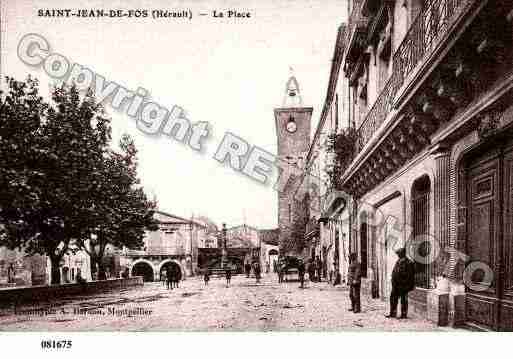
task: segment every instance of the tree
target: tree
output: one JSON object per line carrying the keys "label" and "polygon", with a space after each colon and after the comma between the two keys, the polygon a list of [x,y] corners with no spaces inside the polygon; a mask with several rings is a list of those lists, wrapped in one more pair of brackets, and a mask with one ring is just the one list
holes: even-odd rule
{"label": "tree", "polygon": [[98,279],[106,279],[104,265],[102,260],[108,245],[119,248],[126,247],[130,249],[140,249],[143,245],[145,230],[158,230],[157,222],[154,218],[154,211],[156,207],[156,202],[148,200],[137,177],[137,151],[132,140],[128,135],[124,135],[120,141],[121,153],[110,150],[106,153],[95,183],[97,184],[95,190],[89,194],[94,200],[94,210],[90,219],[93,227],[92,236],[83,237],[77,242],[78,246],[86,251],[91,258],[91,262],[98,264]]}
{"label": "tree", "polygon": [[358,145],[359,133],[354,127],[349,127],[340,130],[339,133],[332,133],[328,135],[325,145],[326,153],[334,153],[334,163],[328,167],[326,172],[328,173],[330,180],[330,186],[332,189],[336,189],[340,187],[339,180],[342,175],[356,155]]}
{"label": "tree", "polygon": [[306,244],[305,239],[306,227],[309,217],[310,194],[308,192],[304,193],[302,192],[302,188],[304,177],[292,177],[289,181],[292,193],[290,211],[291,209],[291,222],[286,226],[280,230],[280,253],[297,256],[301,256]]}
{"label": "tree", "polygon": [[21,235],[26,231],[24,217],[31,217],[40,205],[40,192],[38,187],[33,187],[32,183],[42,181],[43,173],[39,172],[36,164],[44,153],[40,146],[39,138],[40,125],[46,113],[48,106],[38,92],[38,81],[29,77],[26,82],[18,82],[11,78],[6,77],[7,92],[0,91],[0,186],[2,190],[0,194],[0,220],[2,232],[1,243],[13,247],[15,244],[13,236],[7,236],[14,231]]}
{"label": "tree", "polygon": [[306,236],[306,228],[309,216],[309,195],[307,194],[300,200],[294,200],[294,211],[292,220],[291,237],[293,241],[291,248],[292,252],[297,253],[295,254],[300,257],[306,247],[305,234]]}
{"label": "tree", "polygon": [[64,255],[75,249],[73,245],[75,239],[82,238],[92,231],[89,219],[94,210],[94,204],[89,194],[95,187],[94,179],[98,177],[98,170],[110,139],[110,121],[90,93],[81,98],[76,88],[63,85],[52,90],[52,104],[45,103],[39,94],[37,81],[30,78],[25,82],[19,82],[11,78],[6,78],[8,91],[1,96],[0,129],[2,136],[0,143],[0,183],[2,190],[0,201],[0,220],[4,226],[0,244],[22,249],[28,254],[43,254],[49,257],[51,264],[51,284],[60,284],[59,264]]}

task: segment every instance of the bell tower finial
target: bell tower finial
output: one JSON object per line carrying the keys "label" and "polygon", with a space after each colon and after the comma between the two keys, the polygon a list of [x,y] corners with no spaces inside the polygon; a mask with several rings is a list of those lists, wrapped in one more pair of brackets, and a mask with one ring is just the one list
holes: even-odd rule
{"label": "bell tower finial", "polygon": [[303,105],[298,82],[295,76],[294,77],[294,72],[293,68],[289,65],[289,78],[286,85],[285,95],[283,100],[282,107],[302,107]]}

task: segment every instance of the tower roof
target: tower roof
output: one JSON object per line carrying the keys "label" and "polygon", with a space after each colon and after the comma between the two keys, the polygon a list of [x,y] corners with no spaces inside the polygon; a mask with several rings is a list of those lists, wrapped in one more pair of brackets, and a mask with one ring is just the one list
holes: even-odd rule
{"label": "tower roof", "polygon": [[286,88],[285,92],[282,107],[302,107],[303,105],[298,82],[295,76],[292,73],[286,84]]}

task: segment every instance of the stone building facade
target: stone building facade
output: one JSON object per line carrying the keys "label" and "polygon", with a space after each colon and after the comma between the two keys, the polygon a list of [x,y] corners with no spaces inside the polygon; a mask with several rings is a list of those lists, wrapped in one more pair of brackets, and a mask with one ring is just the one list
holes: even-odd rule
{"label": "stone building facade", "polygon": [[[11,250],[5,247],[0,247],[0,287],[26,286],[39,285],[49,285],[51,276],[51,264],[49,258],[43,255],[27,255],[23,250]],[[76,251],[74,254],[70,253],[63,256],[59,266],[62,284],[69,283],[75,283],[79,274],[85,279],[91,281],[91,272],[90,257],[83,251]]]}
{"label": "stone building facade", "polygon": [[279,233],[277,229],[263,229],[259,230],[260,250],[260,254],[261,262],[263,266],[262,268],[267,272],[277,272],[277,268],[279,252]]}
{"label": "stone building facade", "polygon": [[[347,207],[347,203],[334,202],[330,196],[331,192],[335,189],[332,178],[335,168],[335,154],[333,148],[334,135],[342,129],[347,128],[349,124],[344,114],[347,109],[347,105],[344,99],[346,94],[341,66],[341,61],[345,44],[346,25],[342,24],[339,28],[335,38],[332,66],[330,72],[326,97],[314,135],[307,155],[304,172],[308,174],[309,184],[309,220],[306,230],[306,245],[309,259],[319,258],[323,266],[323,276],[334,284],[344,283],[347,273],[350,229],[348,220],[344,220],[342,211]],[[339,209],[328,214],[328,207]]]}
{"label": "stone building facade", "polygon": [[43,285],[48,283],[47,270],[47,262],[46,257],[37,255],[35,256],[26,256],[22,251],[16,250],[11,250],[5,247],[0,247],[0,287],[22,286],[39,285]]}
{"label": "stone building facade", "polygon": [[[332,72],[340,71],[334,91],[338,96],[339,131],[346,126],[357,130],[356,151],[338,178],[336,190],[344,190],[349,205],[342,207],[342,223],[347,226],[341,231],[349,240],[349,251],[357,253],[363,268],[365,292],[388,301],[392,268],[397,258],[393,250],[406,246],[409,256],[416,261],[416,288],[410,295],[414,314],[428,317],[441,325],[459,325],[488,330],[513,330],[513,154],[513,65],[513,3],[506,1],[443,0],[368,1],[349,0],[348,17],[340,51],[335,53]],[[328,95],[324,108],[332,108],[334,101]],[[330,111],[322,111],[321,119],[327,117]]]}
{"label": "stone building facade", "polygon": [[161,211],[155,211],[155,217],[159,223],[159,229],[156,231],[148,231],[144,240],[144,248],[140,250],[133,250],[123,249],[120,255],[120,261],[121,271],[128,269],[131,276],[141,275],[145,281],[156,281],[161,280],[162,275],[165,271],[167,266],[177,266],[182,273],[182,279],[197,274],[198,250],[198,243],[204,243],[209,235],[209,230],[207,225],[202,222],[196,221],[193,218],[187,219]]}
{"label": "stone building facade", "polygon": [[256,228],[246,224],[226,228],[227,244],[227,248],[258,248],[260,245],[259,234],[259,230]]}

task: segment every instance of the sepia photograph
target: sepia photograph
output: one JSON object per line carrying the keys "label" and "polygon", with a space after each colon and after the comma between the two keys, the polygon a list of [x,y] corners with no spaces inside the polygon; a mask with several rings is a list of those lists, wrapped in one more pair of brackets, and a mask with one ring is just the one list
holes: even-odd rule
{"label": "sepia photograph", "polygon": [[477,332],[513,332],[513,2],[508,0],[197,0],[75,0],[1,0],[0,15],[0,336],[44,333],[37,343],[39,351],[72,349],[73,342],[66,333],[107,332],[246,333],[305,333],[380,332],[428,332],[450,338]]}

